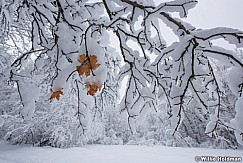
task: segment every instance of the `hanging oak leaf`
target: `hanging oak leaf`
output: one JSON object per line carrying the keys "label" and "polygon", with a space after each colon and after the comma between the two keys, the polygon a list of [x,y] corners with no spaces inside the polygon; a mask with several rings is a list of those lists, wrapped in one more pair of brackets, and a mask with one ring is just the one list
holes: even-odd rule
{"label": "hanging oak leaf", "polygon": [[82,54],[81,56],[80,54],[78,61],[82,64],[79,66],[77,66],[77,70],[80,75],[86,74],[84,75],[89,76],[90,76],[90,71],[93,70],[94,70],[100,66],[101,65],[97,63],[97,57],[95,55],[91,55],[87,58],[88,57],[84,54]]}
{"label": "hanging oak leaf", "polygon": [[94,96],[97,91],[100,90],[101,90],[102,85],[98,82],[91,83],[87,82],[86,84],[85,82],[85,86],[88,90],[87,94],[92,95],[90,96]]}
{"label": "hanging oak leaf", "polygon": [[59,102],[60,96],[61,95],[63,95],[62,88],[58,88],[57,90],[53,92],[50,98],[50,101],[52,101],[52,99],[57,99]]}
{"label": "hanging oak leaf", "polygon": [[90,55],[89,59],[90,58],[91,69],[92,68],[94,70],[100,66],[101,65],[97,63],[98,61],[97,62],[97,57],[94,55]]}
{"label": "hanging oak leaf", "polygon": [[83,55],[80,55],[78,61],[82,64],[86,59],[86,55],[85,54],[81,54]]}
{"label": "hanging oak leaf", "polygon": [[90,76],[90,66],[88,65],[80,65],[82,66],[77,66],[77,70],[80,75],[81,75],[85,74],[87,77]]}

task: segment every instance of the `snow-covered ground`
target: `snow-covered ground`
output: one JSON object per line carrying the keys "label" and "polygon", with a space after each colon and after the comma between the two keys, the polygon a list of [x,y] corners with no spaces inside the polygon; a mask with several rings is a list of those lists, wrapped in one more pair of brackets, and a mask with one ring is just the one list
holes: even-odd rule
{"label": "snow-covered ground", "polygon": [[[60,149],[48,147],[32,147],[28,145],[22,145],[18,146],[12,145],[2,142],[0,142],[0,163],[179,163],[189,163],[196,162],[195,159],[208,159],[209,162],[219,162],[217,156],[228,157],[243,157],[243,150],[228,150],[210,149],[188,148],[165,147],[163,146],[135,146],[131,145],[121,146],[90,145],[88,146],[65,149]],[[196,156],[212,156],[207,158],[201,158]],[[216,158],[216,161],[212,160]]]}

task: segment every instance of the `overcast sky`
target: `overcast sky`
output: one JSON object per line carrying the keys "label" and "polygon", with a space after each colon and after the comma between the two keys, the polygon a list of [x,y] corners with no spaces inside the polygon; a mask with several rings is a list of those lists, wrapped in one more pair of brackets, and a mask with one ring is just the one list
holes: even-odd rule
{"label": "overcast sky", "polygon": [[198,0],[198,3],[195,8],[194,8],[189,11],[188,20],[193,25],[199,28],[210,28],[219,26],[236,28],[242,30],[243,30],[243,0]]}

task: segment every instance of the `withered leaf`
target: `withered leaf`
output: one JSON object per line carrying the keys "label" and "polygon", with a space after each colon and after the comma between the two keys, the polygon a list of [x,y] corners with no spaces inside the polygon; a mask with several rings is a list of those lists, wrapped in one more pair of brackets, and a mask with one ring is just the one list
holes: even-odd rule
{"label": "withered leaf", "polygon": [[89,59],[90,57],[91,68],[94,70],[100,66],[101,65],[97,63],[98,61],[97,62],[97,57],[94,55],[90,55]]}
{"label": "withered leaf", "polygon": [[62,88],[58,88],[57,90],[53,92],[50,98],[50,101],[54,100],[52,99],[57,99],[59,101],[61,95],[63,95]]}
{"label": "withered leaf", "polygon": [[90,69],[89,65],[80,65],[82,66],[77,66],[77,70],[80,75],[85,74],[87,77],[90,76]]}
{"label": "withered leaf", "polygon": [[81,54],[83,55],[80,55],[78,61],[82,64],[86,59],[86,55],[85,54]]}
{"label": "withered leaf", "polygon": [[77,70],[80,75],[81,75],[85,74],[87,77],[90,76],[90,71],[93,70],[94,70],[100,66],[101,65],[97,63],[98,61],[97,62],[97,57],[94,55],[90,55],[88,59],[87,56],[85,54],[81,54],[83,55],[80,55],[78,61],[82,64],[79,66],[77,66]]}
{"label": "withered leaf", "polygon": [[86,84],[85,82],[85,85],[88,90],[88,92],[87,92],[89,95],[94,96],[97,91],[101,90],[102,85],[98,82],[91,83],[87,82]]}

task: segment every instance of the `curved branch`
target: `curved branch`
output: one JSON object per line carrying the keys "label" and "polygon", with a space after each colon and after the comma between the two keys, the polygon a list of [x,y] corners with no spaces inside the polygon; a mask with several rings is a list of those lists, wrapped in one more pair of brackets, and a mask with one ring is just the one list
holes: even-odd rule
{"label": "curved branch", "polygon": [[206,49],[201,50],[204,52],[207,52],[212,53],[225,56],[233,60],[243,68],[243,63],[237,59],[232,55],[227,53],[214,50]]}

